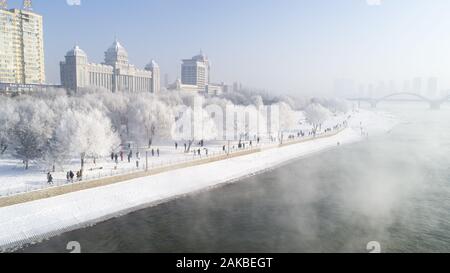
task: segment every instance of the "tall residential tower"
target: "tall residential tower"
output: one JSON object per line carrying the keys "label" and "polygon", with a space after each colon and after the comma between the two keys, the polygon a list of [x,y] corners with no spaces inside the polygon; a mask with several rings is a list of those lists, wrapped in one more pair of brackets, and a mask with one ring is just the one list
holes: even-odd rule
{"label": "tall residential tower", "polygon": [[4,83],[25,84],[44,84],[46,80],[45,77],[44,51],[43,30],[43,17],[31,11],[31,1],[25,1],[24,5],[28,9],[7,9],[6,1],[2,1],[0,11],[0,82]]}
{"label": "tall residential tower", "polygon": [[199,92],[205,92],[206,88],[209,84],[210,80],[210,64],[208,59],[201,51],[200,54],[191,58],[192,59],[187,59],[182,61],[181,72],[181,84],[186,85],[197,86]]}

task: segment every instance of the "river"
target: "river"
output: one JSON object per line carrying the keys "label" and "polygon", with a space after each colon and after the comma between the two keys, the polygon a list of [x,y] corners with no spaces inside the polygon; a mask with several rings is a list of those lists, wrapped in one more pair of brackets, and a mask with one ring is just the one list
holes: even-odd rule
{"label": "river", "polygon": [[272,171],[245,179],[239,182],[201,193],[188,196],[104,222],[91,227],[67,233],[35,245],[23,248],[19,252],[68,252],[65,247],[69,241],[79,241],[82,252],[291,252],[366,252],[367,243],[373,241],[379,242],[382,252],[450,252],[450,104],[445,105],[438,111],[429,110],[424,103],[382,103],[377,111],[389,111],[398,117],[401,123],[388,134],[370,137],[367,141],[341,147],[301,159]]}

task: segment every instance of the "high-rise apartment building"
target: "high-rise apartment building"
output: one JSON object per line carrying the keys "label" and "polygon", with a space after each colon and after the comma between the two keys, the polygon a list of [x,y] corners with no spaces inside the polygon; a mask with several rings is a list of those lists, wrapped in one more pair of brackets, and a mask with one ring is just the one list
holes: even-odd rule
{"label": "high-rise apartment building", "polygon": [[197,92],[204,93],[210,95],[219,95],[225,92],[231,91],[231,88],[223,83],[217,84],[211,83],[210,76],[210,63],[207,57],[200,51],[200,54],[195,56],[190,59],[186,59],[182,61],[181,70],[181,79],[177,79],[175,83],[168,86],[169,90],[185,91],[190,92]]}
{"label": "high-rise apartment building", "polygon": [[206,88],[210,82],[210,64],[208,58],[202,53],[190,59],[183,60],[181,70],[181,83],[184,85],[190,85],[197,86],[199,92],[205,92]]}
{"label": "high-rise apartment building", "polygon": [[46,80],[45,77],[44,51],[43,30],[43,19],[41,15],[35,13],[30,10],[14,9],[7,10],[5,5],[0,10],[0,82],[4,83],[25,84],[44,84]]}

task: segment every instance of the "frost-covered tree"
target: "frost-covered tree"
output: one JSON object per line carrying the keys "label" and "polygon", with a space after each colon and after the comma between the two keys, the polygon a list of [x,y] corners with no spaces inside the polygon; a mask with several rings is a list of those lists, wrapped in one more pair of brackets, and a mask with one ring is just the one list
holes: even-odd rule
{"label": "frost-covered tree", "polygon": [[176,140],[185,141],[189,141],[189,145],[188,150],[189,151],[192,143],[199,140],[203,140],[206,141],[216,139],[218,135],[218,131],[213,119],[209,115],[207,111],[203,109],[198,109],[194,112],[189,106],[182,111],[180,116],[177,117],[177,121],[173,124],[172,129],[172,139]]}
{"label": "frost-covered tree", "polygon": [[71,110],[67,110],[61,117],[54,134],[55,148],[63,152],[65,158],[70,158],[78,156],[81,158],[81,168],[83,169],[86,156],[95,158],[108,155],[120,144],[120,138],[111,129],[111,122],[105,115],[98,110],[92,110],[88,112],[84,112]]}
{"label": "frost-covered tree", "polygon": [[253,105],[244,106],[240,105],[227,105],[226,112],[226,138],[229,140],[235,139],[242,140],[249,140],[253,138],[258,136],[261,132],[265,130],[263,125],[265,118],[262,110],[261,112],[261,107],[257,107]]}
{"label": "frost-covered tree", "polygon": [[9,134],[14,126],[14,124],[18,122],[18,115],[15,109],[15,101],[6,97],[5,97],[0,100],[0,155],[5,153],[9,145]]}
{"label": "frost-covered tree", "polygon": [[264,106],[264,102],[261,96],[260,95],[256,95],[251,98],[252,102],[253,105],[258,108]]}
{"label": "frost-covered tree", "polygon": [[332,99],[332,103],[334,110],[335,113],[340,113],[344,114],[348,113],[351,109],[350,103],[348,101],[340,99]]}
{"label": "frost-covered tree", "polygon": [[28,169],[30,160],[41,159],[48,149],[49,144],[55,124],[55,116],[53,112],[44,101],[34,99],[30,97],[25,97],[18,101],[15,108],[18,117],[17,121],[9,133],[9,139],[13,148],[13,155],[22,160],[23,160],[26,169]]}
{"label": "frost-covered tree", "polygon": [[[237,92],[228,92],[218,96],[203,95],[186,92],[167,92],[158,94],[118,92],[114,93],[101,88],[87,88],[76,92],[69,92],[59,89],[37,92],[29,96],[20,96],[13,98],[1,98],[0,103],[0,154],[6,151],[17,158],[23,160],[27,166],[30,159],[53,164],[77,157],[81,157],[83,163],[85,157],[96,157],[108,154],[122,142],[133,141],[146,145],[152,143],[154,139],[168,139],[185,140],[190,142],[215,139],[221,136],[242,139],[252,138],[269,128],[266,115],[279,113],[281,122],[270,122],[270,130],[295,130],[300,120],[301,110],[306,107],[306,99],[289,96],[274,97],[261,90],[244,89]],[[317,130],[329,114],[325,107],[336,113],[349,111],[345,101],[318,99],[315,104],[308,106],[305,111],[308,120]],[[277,110],[266,111],[259,109],[265,105],[278,106]],[[233,111],[229,117],[226,113],[231,106]]]}
{"label": "frost-covered tree", "polygon": [[316,134],[318,129],[319,129],[324,122],[328,119],[330,115],[330,111],[321,105],[316,103],[313,103],[309,105],[304,109],[304,114],[307,122],[312,125],[313,129],[313,133]]}
{"label": "frost-covered tree", "polygon": [[157,96],[153,96],[156,98],[168,106],[168,107],[173,108],[177,107],[183,104],[183,101],[181,97],[181,92],[176,91],[172,91],[170,92],[158,93],[158,95]]}
{"label": "frost-covered tree", "polygon": [[322,105],[333,113],[338,114],[340,113],[345,114],[349,112],[351,108],[349,102],[345,100],[336,98],[329,99],[325,98],[316,98],[312,100],[314,101],[312,102],[320,104]]}
{"label": "frost-covered tree", "polygon": [[100,101],[101,99],[106,108],[106,115],[110,118],[112,125],[113,131],[120,135],[123,141],[125,141],[129,133],[129,124],[128,109],[130,101],[129,95],[122,93],[106,93],[99,97]]}
{"label": "frost-covered tree", "polygon": [[168,139],[171,134],[172,125],[175,120],[171,109],[161,102],[152,97],[143,97],[141,98],[137,98],[131,101],[127,113],[129,124],[129,129],[130,133],[129,136],[140,144],[148,144],[150,147],[155,138]]}
{"label": "frost-covered tree", "polygon": [[286,131],[293,130],[297,128],[299,124],[299,121],[298,116],[295,111],[292,110],[291,106],[284,102],[281,102],[274,105],[279,107],[280,130]]}

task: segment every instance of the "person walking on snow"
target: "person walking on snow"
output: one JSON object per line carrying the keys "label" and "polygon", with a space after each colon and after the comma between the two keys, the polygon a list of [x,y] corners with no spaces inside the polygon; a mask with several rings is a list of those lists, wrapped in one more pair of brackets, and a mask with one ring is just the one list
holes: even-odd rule
{"label": "person walking on snow", "polygon": [[73,184],[73,180],[75,175],[72,170],[69,172],[70,180]]}
{"label": "person walking on snow", "polygon": [[49,171],[47,174],[47,181],[49,185],[53,184],[53,178],[51,173]]}

